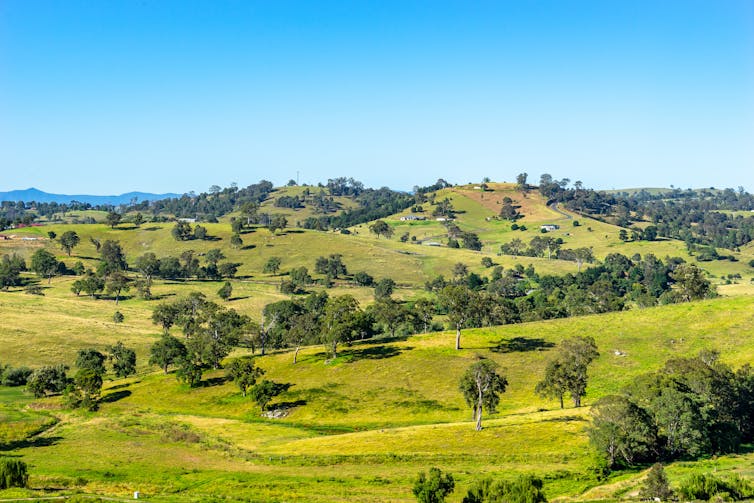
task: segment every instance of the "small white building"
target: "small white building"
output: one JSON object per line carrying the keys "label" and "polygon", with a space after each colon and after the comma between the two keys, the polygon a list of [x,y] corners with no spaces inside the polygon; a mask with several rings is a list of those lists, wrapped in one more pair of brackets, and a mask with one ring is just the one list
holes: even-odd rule
{"label": "small white building", "polygon": [[426,216],[412,215],[404,215],[406,216],[401,216],[400,219],[402,221],[421,221],[426,220]]}
{"label": "small white building", "polygon": [[549,232],[560,229],[559,225],[551,224],[545,224],[540,227],[541,229],[546,231]]}

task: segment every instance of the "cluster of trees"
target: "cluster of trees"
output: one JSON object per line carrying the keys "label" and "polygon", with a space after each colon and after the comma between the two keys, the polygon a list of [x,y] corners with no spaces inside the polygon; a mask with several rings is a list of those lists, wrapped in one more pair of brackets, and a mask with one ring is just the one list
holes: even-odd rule
{"label": "cluster of trees", "polygon": [[742,444],[754,441],[754,370],[747,365],[734,372],[730,367],[720,362],[716,352],[704,351],[696,357],[670,359],[660,371],[639,376],[619,394],[604,396],[594,406],[594,417],[590,435],[591,443],[605,458],[609,467],[626,466],[653,461],[695,458],[709,455],[736,452]]}
{"label": "cluster of trees", "polygon": [[[346,185],[336,184],[332,187],[336,190],[332,195],[350,195],[359,207],[347,209],[336,215],[323,215],[315,217],[310,217],[299,223],[303,228],[320,230],[335,229],[342,229],[370,221],[381,219],[409,208],[415,203],[415,196],[392,190],[385,187],[378,189],[357,189],[347,183]],[[360,182],[356,182],[355,187],[358,187]]]}
{"label": "cluster of trees", "polygon": [[528,246],[519,238],[515,238],[508,242],[501,245],[501,253],[506,255],[521,256],[540,257],[550,259],[556,258],[557,259],[574,261],[578,263],[580,268],[583,263],[592,263],[595,259],[591,248],[584,247],[575,249],[561,249],[564,242],[561,238],[555,238],[547,236],[536,236],[529,241]]}
{"label": "cluster of trees", "polygon": [[188,221],[180,220],[175,223],[175,224],[171,231],[172,236],[178,241],[183,241],[196,239],[199,240],[204,240],[208,239],[207,229],[203,226],[198,224],[192,229],[191,225]]}
{"label": "cluster of trees", "polygon": [[580,407],[582,397],[586,396],[587,378],[588,380],[587,370],[590,363],[599,356],[595,341],[591,336],[580,337],[576,336],[562,341],[558,355],[547,364],[543,380],[537,384],[535,389],[536,393],[544,397],[559,399],[561,409],[564,408],[564,398],[568,393],[573,401],[574,407]]}
{"label": "cluster of trees", "polygon": [[[697,191],[676,189],[660,193],[650,193],[645,190],[634,193],[610,193],[584,189],[580,182],[575,182],[572,189],[567,187],[571,180],[554,180],[550,174],[542,174],[538,188],[541,194],[551,200],[559,201],[568,209],[629,229],[633,239],[655,240],[658,236],[683,240],[690,246],[694,244],[708,245],[731,249],[735,249],[754,240],[754,215],[743,215],[725,212],[748,211],[754,209],[754,196],[748,193],[741,187],[737,190],[729,188],[723,190],[705,189]],[[637,223],[649,221],[653,224],[649,230],[633,226]],[[622,236],[628,240],[628,231]]]}
{"label": "cluster of trees", "polygon": [[609,254],[601,264],[589,267],[577,273],[560,276],[537,274],[531,266],[525,268],[521,265],[505,270],[499,266],[493,267],[489,277],[481,277],[460,263],[454,267],[452,279],[447,280],[441,275],[425,284],[425,289],[437,293],[441,314],[447,313],[449,322],[460,333],[461,328],[488,326],[599,313],[621,310],[631,303],[644,307],[664,303],[676,303],[702,299],[715,296],[715,289],[697,265],[684,263],[681,258],[669,258],[664,262],[653,255],[627,257],[620,254]]}
{"label": "cluster of trees", "polygon": [[[217,369],[221,367],[221,362],[233,349],[249,338],[251,333],[258,329],[248,317],[210,301],[201,293],[193,292],[184,298],[159,304],[153,312],[152,321],[163,328],[163,336],[150,349],[150,364],[160,366],[166,373],[170,365],[177,365],[177,378],[193,387],[199,386],[204,370],[212,368]],[[169,334],[172,326],[179,326],[185,337],[184,342]]]}
{"label": "cluster of trees", "polygon": [[36,369],[29,374],[25,384],[27,388],[36,398],[61,393],[65,395],[66,403],[71,407],[79,407],[91,410],[97,410],[104,377],[107,373],[106,362],[110,364],[113,374],[120,379],[134,374],[136,370],[136,355],[134,350],[126,347],[122,342],[118,341],[115,345],[107,346],[105,354],[93,348],[82,349],[78,351],[75,364],[77,371],[73,377],[69,377],[67,373],[69,368],[63,364],[44,366]]}
{"label": "cluster of trees", "polygon": [[[543,491],[543,480],[530,475],[521,475],[512,480],[487,478],[479,480],[472,485],[462,500],[463,503],[492,503],[499,502],[522,503],[543,503],[547,501]],[[455,480],[451,473],[444,473],[439,468],[433,467],[428,472],[420,472],[411,490],[419,503],[443,503],[446,499],[455,489]]]}

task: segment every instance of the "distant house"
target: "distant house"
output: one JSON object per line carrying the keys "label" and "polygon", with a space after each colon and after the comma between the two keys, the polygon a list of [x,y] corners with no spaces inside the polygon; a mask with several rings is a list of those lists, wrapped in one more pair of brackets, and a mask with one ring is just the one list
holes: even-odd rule
{"label": "distant house", "polygon": [[405,216],[401,216],[400,219],[402,221],[421,221],[426,220],[426,216],[411,215],[407,215]]}
{"label": "distant house", "polygon": [[430,241],[429,241],[422,242],[422,245],[427,246],[433,246],[437,247],[442,246],[442,244],[438,242]]}
{"label": "distant house", "polygon": [[552,231],[557,230],[560,228],[559,225],[551,224],[544,224],[546,225],[541,225],[541,230],[543,230],[547,232],[551,232]]}
{"label": "distant house", "polygon": [[181,222],[192,223],[196,223],[197,219],[195,218],[178,218],[177,220]]}

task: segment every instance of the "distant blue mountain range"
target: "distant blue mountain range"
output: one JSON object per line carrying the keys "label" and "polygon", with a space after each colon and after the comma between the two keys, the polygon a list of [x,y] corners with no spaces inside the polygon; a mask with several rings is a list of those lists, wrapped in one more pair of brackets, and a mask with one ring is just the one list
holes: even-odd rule
{"label": "distant blue mountain range", "polygon": [[117,205],[130,203],[132,199],[136,198],[138,202],[146,200],[156,200],[181,197],[181,194],[170,193],[162,194],[158,194],[139,192],[131,192],[118,195],[68,195],[48,193],[35,188],[31,188],[23,190],[16,190],[5,192],[0,192],[0,201],[48,202],[69,203],[72,201],[76,201],[93,205]]}

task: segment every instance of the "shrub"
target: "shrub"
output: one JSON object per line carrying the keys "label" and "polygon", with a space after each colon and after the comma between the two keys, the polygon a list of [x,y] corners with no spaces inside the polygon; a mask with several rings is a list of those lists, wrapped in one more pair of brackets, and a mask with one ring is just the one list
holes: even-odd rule
{"label": "shrub", "polygon": [[17,459],[9,458],[0,458],[0,489],[5,489],[13,487],[26,487],[28,479],[27,467],[26,463]]}
{"label": "shrub", "polygon": [[503,480],[501,481],[493,481],[489,479],[485,479],[478,482],[470,488],[467,494],[462,501],[465,503],[480,503],[495,502],[518,503],[545,503],[547,500],[542,491],[543,483],[541,479],[528,475],[522,475],[512,481]]}
{"label": "shrub", "polygon": [[113,322],[116,323],[122,323],[124,320],[124,316],[120,311],[116,311],[113,316]]}
{"label": "shrub", "polygon": [[412,491],[416,498],[421,503],[440,503],[444,502],[447,495],[453,492],[455,484],[452,474],[443,474],[439,468],[434,467],[430,469],[428,476],[425,472],[420,473],[414,484]]}
{"label": "shrub", "polygon": [[664,469],[662,464],[656,462],[651,468],[641,488],[639,495],[642,499],[651,500],[658,498],[661,500],[669,500],[673,493],[669,486],[668,480],[665,474]]}
{"label": "shrub", "polygon": [[736,475],[726,479],[718,478],[710,474],[703,474],[695,473],[681,484],[678,492],[681,497],[687,500],[709,500],[716,496],[720,496],[727,500],[737,501],[750,498],[754,496],[754,487],[746,480]]}
{"label": "shrub", "polygon": [[29,377],[32,373],[32,370],[27,367],[23,366],[16,368],[7,368],[2,374],[2,385],[11,387],[24,386],[26,385]]}

